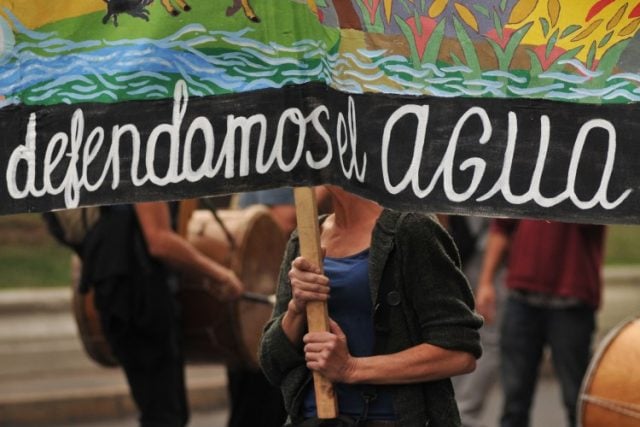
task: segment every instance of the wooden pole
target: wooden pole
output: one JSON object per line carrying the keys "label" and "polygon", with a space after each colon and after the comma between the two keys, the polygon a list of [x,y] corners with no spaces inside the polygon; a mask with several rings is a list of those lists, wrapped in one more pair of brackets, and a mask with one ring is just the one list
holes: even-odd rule
{"label": "wooden pole", "polygon": [[[294,189],[294,194],[296,207],[297,225],[299,236],[301,255],[322,269],[323,263],[319,231],[317,208],[314,190],[310,187],[299,187]],[[323,419],[337,418],[338,414],[337,403],[332,383],[319,373],[313,372],[314,385],[318,418]],[[329,331],[329,321],[327,304],[323,302],[307,303],[306,309],[308,328],[309,332]]]}

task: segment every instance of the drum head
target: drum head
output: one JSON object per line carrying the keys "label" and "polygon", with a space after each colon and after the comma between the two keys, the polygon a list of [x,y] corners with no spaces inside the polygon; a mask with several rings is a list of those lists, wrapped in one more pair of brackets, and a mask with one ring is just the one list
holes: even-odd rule
{"label": "drum head", "polygon": [[[265,206],[254,206],[241,210],[226,210],[216,211],[223,227],[210,211],[195,211],[189,224],[187,238],[193,245],[210,258],[231,268],[243,282],[247,291],[267,296],[275,293],[277,278],[286,243],[285,237]],[[273,307],[269,304],[241,300],[231,303],[223,303],[217,300],[212,289],[216,284],[202,284],[202,280],[197,278],[184,278],[179,295],[183,313],[186,356],[190,362],[222,362],[228,365],[258,368],[257,351],[263,327],[270,317]]]}
{"label": "drum head", "polygon": [[627,427],[636,427],[640,425],[640,319],[636,318],[622,323],[612,330],[602,342],[593,357],[583,382],[578,408],[579,425],[583,427],[600,427],[604,426]]}
{"label": "drum head", "polygon": [[[273,295],[276,290],[278,276],[286,244],[285,237],[269,214],[264,213],[254,216],[248,227],[237,255],[232,262],[232,268],[244,283],[247,291],[264,295]],[[246,358],[252,366],[258,367],[257,353],[263,327],[270,317],[273,309],[271,305],[263,304],[244,300],[240,300],[235,305],[238,332],[242,335],[243,346],[247,352]],[[274,233],[274,227],[278,229],[278,233]]]}

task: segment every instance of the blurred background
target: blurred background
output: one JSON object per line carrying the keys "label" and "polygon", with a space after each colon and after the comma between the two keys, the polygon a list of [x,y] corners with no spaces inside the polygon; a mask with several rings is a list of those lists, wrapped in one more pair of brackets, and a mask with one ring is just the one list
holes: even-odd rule
{"label": "blurred background", "polygon": [[[135,413],[123,375],[119,369],[101,367],[87,357],[79,338],[71,307],[72,283],[70,265],[71,251],[56,243],[49,235],[39,214],[23,214],[10,216],[0,216],[0,426],[92,426],[99,427],[120,426],[135,427]],[[617,323],[640,312],[640,226],[609,226],[608,231],[603,305],[599,313],[598,341]],[[227,401],[224,367],[217,365],[190,365],[187,369],[189,395],[193,415],[192,426],[222,427],[226,425]],[[533,416],[534,427],[562,426],[564,418],[552,369],[547,363],[538,389]],[[490,390],[491,398],[486,421],[487,426],[495,426],[500,404],[498,390]]]}

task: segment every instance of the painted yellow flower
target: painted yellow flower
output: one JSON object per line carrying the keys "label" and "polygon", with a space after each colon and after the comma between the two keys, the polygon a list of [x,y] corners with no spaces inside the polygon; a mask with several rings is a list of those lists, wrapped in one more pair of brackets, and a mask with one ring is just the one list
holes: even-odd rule
{"label": "painted yellow flower", "polygon": [[578,48],[582,48],[576,57],[585,62],[591,55],[596,61],[611,48],[621,41],[634,37],[640,29],[640,0],[521,0],[513,6],[508,23],[509,28],[516,29],[528,22],[536,23],[523,40],[523,44],[540,45],[545,45],[553,38],[554,45],[566,51]]}
{"label": "painted yellow flower", "polygon": [[[479,31],[479,24],[473,12],[466,6],[460,2],[453,1],[453,6],[458,15],[466,24],[477,32]],[[442,15],[449,5],[450,1],[448,0],[434,0],[428,10],[427,14],[430,18],[435,19]]]}

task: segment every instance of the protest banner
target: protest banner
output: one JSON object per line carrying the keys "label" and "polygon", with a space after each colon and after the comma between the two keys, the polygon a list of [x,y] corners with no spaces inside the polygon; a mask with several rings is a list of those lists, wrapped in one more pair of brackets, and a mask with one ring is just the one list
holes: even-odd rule
{"label": "protest banner", "polygon": [[638,153],[640,81],[640,1],[517,0],[433,1],[383,0],[319,1],[312,6],[293,0],[248,3],[193,0],[186,4],[140,0],[33,1],[19,2],[4,0],[0,2],[0,91],[5,96],[0,113],[0,214],[42,211],[93,204],[190,198],[262,188],[333,183],[392,208],[399,209],[611,223],[637,223],[640,206],[636,190],[640,178],[635,164]]}

